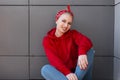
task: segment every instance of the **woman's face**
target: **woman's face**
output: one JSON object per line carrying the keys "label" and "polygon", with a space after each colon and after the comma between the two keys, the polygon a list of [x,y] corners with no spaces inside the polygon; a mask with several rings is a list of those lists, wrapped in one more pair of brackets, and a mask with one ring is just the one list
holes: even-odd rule
{"label": "woman's face", "polygon": [[56,22],[57,27],[56,30],[57,30],[61,33],[65,33],[66,32],[71,28],[73,18],[69,13],[66,13],[62,14]]}

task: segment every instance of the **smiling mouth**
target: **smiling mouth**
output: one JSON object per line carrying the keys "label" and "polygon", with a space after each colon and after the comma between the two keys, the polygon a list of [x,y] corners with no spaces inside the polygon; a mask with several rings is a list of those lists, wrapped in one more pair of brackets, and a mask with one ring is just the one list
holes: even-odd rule
{"label": "smiling mouth", "polygon": [[61,28],[65,31],[68,29],[65,28]]}

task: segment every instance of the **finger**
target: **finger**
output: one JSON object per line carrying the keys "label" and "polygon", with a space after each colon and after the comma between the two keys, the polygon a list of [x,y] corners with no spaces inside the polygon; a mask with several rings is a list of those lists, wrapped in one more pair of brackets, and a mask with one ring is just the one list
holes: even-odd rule
{"label": "finger", "polygon": [[84,71],[87,67],[87,65],[84,63],[82,66]]}
{"label": "finger", "polygon": [[71,76],[71,80],[76,80],[75,75],[73,73]]}
{"label": "finger", "polygon": [[83,70],[86,68],[86,64],[84,56],[81,60],[81,66]]}
{"label": "finger", "polygon": [[80,66],[81,64],[81,68],[83,71],[84,67],[84,64],[82,60],[81,62]]}
{"label": "finger", "polygon": [[73,73],[72,80],[76,80],[76,75],[74,74]]}
{"label": "finger", "polygon": [[85,65],[86,63],[85,68],[89,67],[88,66],[88,61],[86,56],[85,61]]}
{"label": "finger", "polygon": [[72,80],[73,79],[69,76],[68,80]]}
{"label": "finger", "polygon": [[87,57],[86,55],[85,60],[86,65],[88,65],[88,62]]}
{"label": "finger", "polygon": [[70,80],[74,80],[74,75],[72,73],[70,76]]}
{"label": "finger", "polygon": [[78,63],[78,64],[81,70],[82,70],[82,64],[81,66],[82,63],[80,59]]}
{"label": "finger", "polygon": [[83,63],[81,64],[82,70],[84,70],[86,66],[85,63]]}
{"label": "finger", "polygon": [[86,54],[83,58],[82,62],[82,66],[85,70],[86,69],[88,65],[87,57]]}
{"label": "finger", "polygon": [[77,80],[78,80],[77,76],[74,74],[74,79]]}
{"label": "finger", "polygon": [[71,76],[70,75],[69,80],[74,80],[74,78],[75,77]]}
{"label": "finger", "polygon": [[70,73],[69,75],[65,76],[69,79],[67,80],[72,80],[71,75]]}
{"label": "finger", "polygon": [[76,80],[74,73],[73,75],[73,80]]}
{"label": "finger", "polygon": [[81,68],[83,71],[85,67],[85,64],[84,59],[81,59],[81,64],[80,62]]}
{"label": "finger", "polygon": [[72,76],[70,76],[70,80],[73,80]]}
{"label": "finger", "polygon": [[86,60],[84,60],[84,68],[88,67],[86,66],[88,65]]}
{"label": "finger", "polygon": [[83,65],[84,69],[87,69],[88,63],[87,65],[86,60]]}
{"label": "finger", "polygon": [[82,66],[79,64],[80,69],[82,70]]}
{"label": "finger", "polygon": [[72,80],[71,76],[69,79],[70,80]]}

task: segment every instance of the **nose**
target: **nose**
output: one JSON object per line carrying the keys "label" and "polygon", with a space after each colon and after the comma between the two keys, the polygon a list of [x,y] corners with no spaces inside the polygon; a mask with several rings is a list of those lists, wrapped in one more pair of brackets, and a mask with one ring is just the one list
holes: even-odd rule
{"label": "nose", "polygon": [[64,26],[67,27],[68,25],[66,22]]}

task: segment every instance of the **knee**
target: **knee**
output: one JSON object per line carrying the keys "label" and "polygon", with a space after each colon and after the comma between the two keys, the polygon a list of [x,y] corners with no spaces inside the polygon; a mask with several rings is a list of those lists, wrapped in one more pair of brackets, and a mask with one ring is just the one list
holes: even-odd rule
{"label": "knee", "polygon": [[41,75],[45,75],[47,71],[48,71],[51,66],[52,65],[46,64],[48,65],[44,65],[41,69]]}
{"label": "knee", "polygon": [[95,52],[96,51],[92,48],[91,47],[90,52],[94,54]]}

